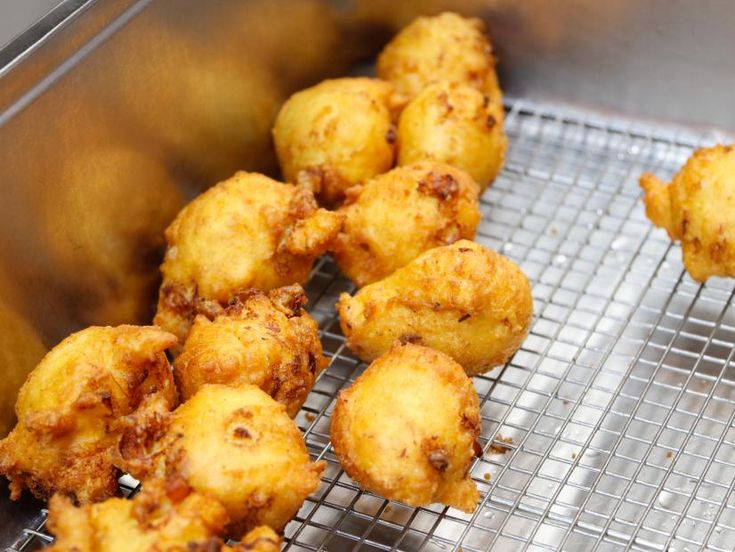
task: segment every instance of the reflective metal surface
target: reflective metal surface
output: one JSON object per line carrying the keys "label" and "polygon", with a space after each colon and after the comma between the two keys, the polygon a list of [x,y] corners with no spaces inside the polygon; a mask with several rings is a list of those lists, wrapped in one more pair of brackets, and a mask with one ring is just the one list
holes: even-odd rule
{"label": "reflective metal surface", "polygon": [[[0,433],[10,426],[16,389],[46,349],[85,324],[149,321],[157,284],[162,231],[185,200],[239,168],[276,173],[269,131],[276,109],[291,91],[371,58],[391,32],[416,15],[450,8],[487,19],[500,57],[502,85],[509,95],[552,105],[561,101],[604,111],[596,117],[561,118],[568,110],[529,108],[511,101],[509,165],[486,197],[483,241],[520,260],[535,281],[538,321],[523,350],[505,369],[475,381],[485,401],[486,440],[505,427],[520,439],[510,453],[478,463],[475,474],[487,494],[482,511],[472,519],[435,509],[410,510],[359,492],[340,474],[325,438],[332,396],[363,368],[346,356],[332,318],[330,293],[345,286],[325,260],[312,280],[313,307],[323,311],[323,335],[335,360],[309,402],[301,420],[314,454],[332,461],[324,490],[287,530],[294,548],[443,548],[485,549],[493,543],[554,549],[553,542],[631,546],[654,549],[709,540],[717,546],[731,529],[732,480],[710,471],[732,444],[727,430],[730,375],[729,283],[697,287],[681,273],[677,250],[643,221],[634,180],[637,172],[654,166],[671,173],[695,144],[725,137],[723,132],[678,137],[667,127],[621,126],[614,114],[735,130],[732,91],[735,87],[735,4],[726,1],[618,0],[606,3],[491,0],[420,1],[214,0],[204,4],[195,0],[66,0],[73,16],[42,24],[0,55],[7,63],[0,71],[0,330]],[[42,517],[35,503],[9,504],[0,488],[0,546],[19,546]],[[690,497],[659,509],[657,499],[665,492],[681,496],[679,480],[693,443],[710,442]],[[664,404],[653,419],[664,429],[639,430],[632,417],[614,423],[615,438],[603,438],[621,409],[643,414]],[[639,456],[626,453],[630,438],[644,455],[642,466],[613,485],[615,465]],[[595,406],[603,409],[579,444],[563,433]],[[650,301],[616,306],[623,283],[653,289]],[[581,356],[595,358],[601,342],[605,348],[626,350],[627,359],[615,367],[602,360],[578,367]],[[599,294],[613,312],[577,330],[574,321],[589,319],[588,307]],[[674,460],[658,468],[658,442],[672,431],[686,440],[666,445]],[[580,487],[575,475],[588,451],[604,454]],[[600,240],[627,228],[637,229],[621,248]],[[703,518],[691,510],[699,495],[716,509]],[[570,388],[580,392],[558,412],[556,392]],[[683,377],[673,397],[655,381]],[[705,533],[688,536],[690,519],[705,519]],[[666,314],[671,304],[673,321],[645,319],[650,310]],[[682,409],[698,422],[690,426],[676,425]],[[629,390],[619,373],[638,377],[639,387]],[[714,296],[714,308],[699,313],[699,301]],[[557,460],[557,449],[579,455]],[[536,203],[547,192],[559,201]],[[610,205],[583,202],[606,196]],[[705,391],[692,387],[701,381],[713,383]],[[569,341],[580,348],[567,359]],[[549,423],[562,429],[548,434]]]}

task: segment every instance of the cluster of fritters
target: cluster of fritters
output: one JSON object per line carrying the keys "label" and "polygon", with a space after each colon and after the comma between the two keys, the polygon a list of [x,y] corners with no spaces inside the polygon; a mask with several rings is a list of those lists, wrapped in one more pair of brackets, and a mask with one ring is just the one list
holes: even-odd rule
{"label": "cluster of fritters", "polygon": [[[472,513],[480,497],[468,470],[481,449],[479,402],[470,378],[505,363],[525,339],[533,313],[529,281],[516,264],[472,241],[481,217],[479,196],[501,170],[506,146],[501,99],[491,46],[480,22],[447,13],[415,20],[388,44],[377,61],[377,78],[345,78],[326,81],[292,96],[282,107],[272,132],[286,184],[259,174],[241,172],[209,189],[183,209],[165,232],[167,242],[155,326],[90,327],[69,337],[49,352],[23,385],[16,404],[18,424],[0,444],[0,472],[8,478],[13,500],[25,489],[49,503],[49,528],[56,537],[54,551],[151,550],[279,550],[283,528],[319,484],[324,462],[312,462],[294,419],[326,363],[315,320],[305,310],[304,284],[317,257],[329,252],[359,291],[341,296],[337,306],[348,349],[370,366],[337,400],[330,429],[334,451],[348,475],[363,488],[413,506],[441,503]],[[698,152],[669,188],[648,174],[642,178],[649,216],[684,243],[685,262],[695,278],[734,273],[735,263],[726,210],[718,211],[713,199],[733,191],[724,182],[735,170],[732,147]],[[142,491],[131,499],[119,498],[118,479],[125,472],[142,481]]]}
{"label": "cluster of fritters", "polygon": [[[330,79],[293,95],[281,108],[272,131],[285,182],[243,171],[207,190],[183,209],[164,233],[168,245],[161,269],[163,279],[153,326],[90,327],[70,336],[48,353],[24,383],[16,403],[17,425],[0,444],[0,472],[8,478],[13,500],[25,490],[49,502],[48,528],[56,536],[55,551],[202,550],[278,550],[280,533],[319,484],[324,462],[312,462],[294,419],[326,364],[316,322],[304,309],[307,300],[303,287],[317,258],[328,252],[359,289],[354,295],[342,294],[337,307],[349,350],[372,365],[338,399],[332,418],[333,448],[347,473],[364,488],[411,505],[442,503],[472,512],[480,496],[468,470],[479,448],[479,402],[469,377],[505,363],[524,339],[532,316],[531,286],[513,262],[472,242],[481,216],[478,197],[502,168],[506,144],[501,101],[491,46],[479,21],[448,13],[415,21],[395,37],[378,57],[377,78]],[[140,480],[143,489],[130,500],[119,497],[118,479],[125,472]]]}

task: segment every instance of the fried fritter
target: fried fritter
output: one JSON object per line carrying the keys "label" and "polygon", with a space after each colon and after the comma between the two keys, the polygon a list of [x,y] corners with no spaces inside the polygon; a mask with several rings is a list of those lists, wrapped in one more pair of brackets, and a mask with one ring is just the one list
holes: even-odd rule
{"label": "fried fritter", "polygon": [[239,172],[231,178],[220,183],[197,198],[182,210],[166,231],[168,247],[161,269],[163,274],[155,323],[178,337],[182,346],[196,314],[203,313],[213,317],[241,290],[251,288],[267,290],[295,283],[302,283],[307,279],[314,260],[323,253],[338,233],[342,223],[342,215],[318,208],[309,188],[281,183],[259,174]]}
{"label": "fried fritter", "polygon": [[196,318],[182,352],[174,363],[175,379],[183,400],[189,399],[203,384],[217,383],[235,386],[244,383],[256,385],[285,406],[289,415],[293,417],[297,414],[313,385],[316,377],[328,362],[323,356],[316,322],[303,308],[307,301],[304,291],[299,284],[273,290],[267,293],[257,290],[249,290],[240,295],[219,315],[212,321],[201,315]]}
{"label": "fried fritter", "polygon": [[123,465],[134,477],[144,481],[152,477],[167,478],[179,475],[196,491],[206,493],[220,500],[224,504],[230,518],[228,533],[234,538],[259,525],[267,525],[279,531],[294,516],[307,496],[317,488],[324,463],[311,463],[303,439],[297,425],[288,417],[284,406],[253,385],[243,384],[237,388],[208,383],[171,414],[153,403],[144,416],[133,416],[128,420],[130,424],[121,441],[120,450]]}
{"label": "fried fritter", "polygon": [[[268,526],[260,526],[251,530],[244,536],[239,544],[223,547],[221,552],[279,552],[281,548],[282,540],[280,536]],[[210,552],[206,549],[201,552]]]}
{"label": "fried fritter", "polygon": [[393,165],[395,133],[391,120],[391,99],[392,87],[387,83],[368,78],[341,78],[328,80],[293,95],[282,107],[277,117],[273,131],[274,142],[284,177],[288,182],[307,181],[316,189],[320,189],[318,196],[320,202],[328,206],[334,206],[340,203],[347,188],[388,170]]}
{"label": "fried fritter", "polygon": [[398,165],[404,165],[423,160],[441,161],[455,166],[469,173],[483,189],[496,177],[503,165],[507,142],[503,128],[504,110],[500,103],[492,102],[478,90],[464,83],[442,82],[428,86],[411,101],[401,114],[398,127]]}
{"label": "fried fritter", "polygon": [[[228,518],[224,506],[217,500],[205,494],[194,492],[180,478],[167,481],[153,480],[146,483],[141,492],[132,499],[112,498],[100,503],[77,507],[66,496],[54,495],[50,501],[48,525],[51,533],[56,536],[56,543],[48,549],[54,552],[152,552],[197,550],[198,545],[216,543],[223,534]],[[211,550],[220,550],[214,545]]]}
{"label": "fried fritter", "polygon": [[506,362],[517,349],[527,334],[532,316],[532,297],[528,279],[518,266],[508,259],[473,242],[462,240],[452,245],[432,249],[386,278],[363,288],[353,296],[343,293],[338,304],[341,328],[347,339],[347,346],[364,361],[372,361],[385,352],[398,340],[429,346],[449,355],[462,365],[468,375],[476,375]]}
{"label": "fried fritter", "polygon": [[115,425],[118,418],[135,412],[146,396],[156,396],[164,410],[175,406],[176,393],[171,370],[164,351],[175,343],[175,336],[154,327],[119,326],[115,327],[91,327],[70,336],[50,351],[32,372],[20,390],[16,406],[17,424],[9,436],[0,442],[0,472],[10,479],[11,499],[18,499],[23,488],[27,488],[38,498],[46,499],[54,493],[65,494],[82,504],[103,499],[116,494],[119,471],[112,463],[119,438]]}
{"label": "fried fritter", "polygon": [[390,499],[400,501],[412,506],[423,506],[439,502],[470,513],[474,510],[479,498],[477,487],[467,473],[479,447],[476,440],[480,432],[479,402],[472,384],[460,365],[444,354],[430,348],[409,344],[397,344],[373,362],[349,389],[340,393],[331,421],[331,437],[335,452],[347,474],[362,487]]}
{"label": "fried fritter", "polygon": [[702,148],[696,151],[668,185],[650,173],[644,173],[639,182],[644,191],[644,201],[647,215],[654,225],[664,228],[671,239],[681,241],[683,262],[691,277],[701,283],[711,276],[735,277],[735,146],[718,145],[710,148]]}
{"label": "fried fritter", "polygon": [[403,29],[386,45],[377,60],[377,76],[395,85],[398,102],[403,105],[418,95],[424,87],[432,83],[443,81],[466,83],[488,96],[492,103],[501,103],[502,95],[498,84],[492,47],[486,34],[484,22],[475,18],[464,18],[454,13],[446,12],[432,17],[419,17]]}
{"label": "fried fritter", "polygon": [[341,270],[360,287],[384,278],[411,261],[425,251],[434,247],[453,243],[460,239],[473,239],[481,216],[478,201],[479,188],[472,178],[463,171],[442,163],[432,162],[421,162],[392,170],[369,181],[363,186],[350,190],[347,203],[339,210],[346,216],[343,229],[335,243],[333,254]]}
{"label": "fried fritter", "polygon": [[57,540],[48,550],[56,552],[243,552],[277,552],[280,548],[281,538],[269,527],[258,527],[245,536],[241,544],[230,546],[224,544],[222,539],[228,519],[224,506],[212,496],[192,491],[181,478],[166,481],[150,480],[133,499],[112,498],[100,503],[77,507],[66,497],[57,494],[50,499],[48,527]]}

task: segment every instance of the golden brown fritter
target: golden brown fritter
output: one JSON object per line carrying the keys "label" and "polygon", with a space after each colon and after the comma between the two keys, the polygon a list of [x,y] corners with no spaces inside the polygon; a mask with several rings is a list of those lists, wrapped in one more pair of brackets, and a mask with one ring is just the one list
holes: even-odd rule
{"label": "golden brown fritter", "polygon": [[479,188],[472,178],[463,171],[442,163],[432,162],[421,162],[392,170],[369,181],[364,186],[351,189],[347,204],[339,210],[346,216],[343,229],[335,243],[333,254],[342,271],[360,287],[384,278],[411,261],[425,251],[434,247],[453,243],[460,239],[473,239],[481,216],[478,201]]}
{"label": "golden brown fritter", "polygon": [[163,274],[155,323],[178,337],[182,346],[196,313],[212,316],[220,311],[238,292],[248,288],[271,289],[296,283],[302,283],[307,279],[314,260],[323,253],[338,233],[342,223],[342,215],[318,208],[309,188],[281,183],[259,174],[239,172],[231,178],[220,183],[197,198],[182,210],[166,231],[168,247],[161,269]]}
{"label": "golden brown fritter", "polygon": [[469,173],[483,189],[496,177],[503,165],[507,142],[503,128],[504,110],[500,103],[492,102],[478,90],[464,83],[442,82],[428,86],[411,101],[401,114],[398,127],[398,165],[404,165],[424,160],[441,161],[455,166]]}
{"label": "golden brown fritter", "polygon": [[[280,536],[268,526],[260,526],[251,530],[244,536],[239,544],[226,546],[221,549],[221,552],[279,552],[281,548],[282,540]],[[210,552],[206,549],[201,552]]]}
{"label": "golden brown fritter", "polygon": [[317,85],[294,94],[283,106],[277,117],[273,131],[274,142],[284,177],[288,182],[307,181],[320,190],[319,199],[325,205],[334,206],[340,203],[347,188],[388,170],[393,165],[395,133],[391,121],[391,99],[392,87],[387,83],[368,78],[343,78],[324,81]]}
{"label": "golden brown fritter", "polygon": [[180,478],[166,481],[152,480],[146,483],[141,492],[132,499],[112,498],[98,503],[75,508],[71,500],[61,495],[54,495],[50,501],[48,525],[50,532],[56,536],[56,543],[48,549],[57,552],[152,552],[197,550],[198,545],[211,544],[213,551],[220,550],[216,543],[222,544],[218,537],[223,535],[228,519],[224,506],[217,500],[205,494],[194,492]]}
{"label": "golden brown fritter", "polygon": [[277,552],[280,548],[281,538],[269,527],[258,527],[245,536],[241,544],[229,546],[222,541],[228,520],[225,508],[219,501],[208,495],[192,491],[181,478],[166,480],[150,480],[133,499],[112,498],[100,503],[77,507],[66,497],[57,494],[50,499],[48,527],[57,540],[48,550],[55,552],[173,552]]}
{"label": "golden brown fritter", "polygon": [[183,400],[189,399],[203,384],[216,383],[234,386],[244,383],[256,385],[285,406],[289,415],[293,417],[297,414],[313,385],[317,374],[328,364],[322,353],[317,324],[303,308],[308,299],[300,285],[274,289],[267,293],[257,290],[249,290],[240,295],[219,315],[212,321],[201,315],[196,318],[182,352],[174,363],[175,379]]}
{"label": "golden brown fritter", "polygon": [[486,34],[484,22],[475,18],[464,18],[454,13],[447,12],[431,17],[418,17],[395,36],[386,46],[378,57],[377,66],[378,77],[394,84],[399,103],[403,105],[418,95],[423,88],[432,83],[444,81],[467,83],[489,97],[492,103],[501,103],[502,95],[498,84],[492,47]]}
{"label": "golden brown fritter", "polygon": [[650,173],[643,174],[639,182],[644,191],[644,201],[648,218],[657,226],[666,229],[671,239],[681,241],[683,261],[688,273],[697,281],[702,282],[711,276],[735,277],[735,146],[718,145],[714,147],[698,149],[690,158],[670,184],[666,184]]}
{"label": "golden brown fritter", "polygon": [[398,340],[426,345],[449,355],[462,365],[468,375],[476,375],[506,362],[517,349],[527,334],[532,316],[532,297],[528,279],[518,266],[508,259],[473,242],[462,240],[452,245],[432,249],[386,278],[363,288],[353,296],[343,293],[338,304],[340,324],[349,348],[362,360],[371,361],[387,351]]}
{"label": "golden brown fritter", "polygon": [[409,344],[397,344],[373,362],[349,389],[340,393],[331,421],[331,437],[335,452],[347,474],[362,487],[390,499],[400,501],[412,506],[423,506],[438,502],[469,512],[474,511],[479,498],[477,487],[469,476],[469,470],[473,459],[480,449],[476,440],[480,432],[479,402],[472,384],[460,365],[444,354],[430,348]]}
{"label": "golden brown fritter", "polygon": [[115,327],[91,327],[70,336],[50,351],[31,373],[20,391],[16,405],[18,423],[8,437],[0,442],[0,472],[10,479],[11,499],[18,499],[23,488],[27,488],[37,497],[45,499],[55,493],[67,495],[82,504],[103,499],[116,494],[119,471],[112,463],[119,438],[115,423],[120,417],[134,413],[146,396],[156,396],[164,410],[175,406],[176,393],[170,367],[164,352],[176,342],[175,336],[154,327],[119,326]]}
{"label": "golden brown fritter", "polygon": [[257,387],[247,384],[238,387],[210,384],[204,386],[191,398],[170,414],[156,404],[152,404],[144,416],[134,416],[129,419],[129,428],[121,439],[120,454],[124,467],[135,477],[144,481],[152,477],[167,478],[179,475],[196,491],[206,493],[220,500],[230,516],[229,535],[235,538],[263,523],[279,531],[294,516],[307,496],[317,488],[324,463],[311,463],[300,430],[286,413],[285,408]]}

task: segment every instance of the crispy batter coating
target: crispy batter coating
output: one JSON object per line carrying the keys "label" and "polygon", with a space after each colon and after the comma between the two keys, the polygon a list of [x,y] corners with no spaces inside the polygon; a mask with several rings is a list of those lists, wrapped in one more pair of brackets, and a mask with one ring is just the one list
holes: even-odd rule
{"label": "crispy batter coating", "polygon": [[236,297],[233,303],[212,321],[201,315],[196,318],[182,352],[174,363],[175,379],[183,400],[189,399],[203,384],[216,383],[234,386],[244,383],[256,385],[285,406],[289,415],[293,418],[302,406],[318,374],[328,364],[322,353],[317,323],[303,308],[307,301],[304,290],[298,285],[274,289],[268,293],[257,290],[249,290]]}
{"label": "crispy batter coating", "polygon": [[[239,544],[230,546],[224,546],[221,552],[279,552],[281,548],[282,540],[280,536],[268,526],[260,526],[251,530],[244,536]],[[201,552],[209,552],[207,549]]]}
{"label": "crispy batter coating", "polygon": [[305,187],[284,184],[255,173],[238,172],[232,178],[220,183],[197,198],[182,210],[166,231],[168,247],[161,269],[163,274],[155,323],[178,337],[182,346],[196,313],[214,316],[241,290],[251,288],[267,290],[296,283],[302,283],[307,279],[314,260],[323,253],[336,236],[342,224],[342,215],[318,208],[310,190]]}
{"label": "crispy batter coating", "polygon": [[395,85],[398,101],[403,105],[419,94],[422,89],[432,83],[443,81],[466,83],[487,95],[492,103],[501,103],[502,95],[498,84],[492,47],[486,34],[484,22],[475,18],[464,18],[454,13],[445,12],[434,17],[418,17],[397,34],[384,48],[377,60],[377,76]]}
{"label": "crispy batter coating", "polygon": [[[148,552],[197,550],[200,544],[222,544],[218,538],[223,535],[228,519],[224,506],[217,500],[205,494],[194,492],[180,478],[167,481],[153,480],[146,483],[141,492],[132,499],[112,498],[100,503],[77,507],[66,496],[54,495],[50,500],[48,525],[57,542],[48,549],[54,552]],[[222,547],[212,546],[211,550],[219,550]]]}
{"label": "crispy batter coating", "polygon": [[450,244],[460,239],[473,239],[481,216],[478,201],[479,188],[472,178],[463,171],[442,163],[432,162],[422,162],[394,169],[367,182],[364,186],[351,189],[347,204],[339,210],[346,216],[343,229],[335,243],[333,254],[342,271],[360,287],[384,278],[433,247]]}
{"label": "crispy batter coating", "polygon": [[490,101],[488,97],[469,85],[455,82],[441,82],[428,86],[411,101],[401,114],[398,127],[398,165],[404,165],[427,159],[448,163],[468,172],[483,189],[496,177],[503,165],[507,143],[503,128],[504,112],[502,104]]}
{"label": "crispy batter coating", "polygon": [[279,531],[294,516],[307,496],[317,488],[324,463],[311,463],[299,427],[288,417],[284,406],[253,385],[245,384],[238,387],[210,384],[204,386],[191,398],[170,414],[155,404],[142,416],[133,416],[128,420],[130,424],[121,441],[120,454],[124,467],[135,477],[144,481],[151,477],[167,478],[179,475],[196,491],[210,494],[223,503],[230,518],[229,535],[235,538],[263,523]]}
{"label": "crispy batter coating", "polygon": [[473,242],[462,240],[452,245],[431,249],[387,278],[359,290],[354,297],[343,292],[338,303],[341,327],[350,349],[363,360],[372,361],[388,350],[396,340],[422,344],[446,353],[462,365],[468,375],[476,375],[506,362],[517,349],[527,334],[532,316],[532,297],[528,279],[518,266],[508,259]]}
{"label": "crispy batter coating", "polygon": [[282,107],[277,117],[273,131],[274,142],[285,180],[290,182],[307,181],[316,189],[320,189],[319,200],[325,205],[334,206],[340,203],[347,188],[388,170],[393,165],[395,133],[391,120],[391,99],[392,87],[387,83],[368,78],[342,78],[328,80],[293,95]]}
{"label": "crispy batter coating", "polygon": [[642,174],[640,184],[644,191],[644,200],[647,216],[656,226],[665,228],[671,239],[681,241],[683,262],[690,276],[701,283],[711,276],[735,277],[735,146],[718,145],[710,148],[701,148],[694,153],[669,185],[650,173]]}
{"label": "crispy batter coating", "polygon": [[100,503],[77,507],[66,497],[57,494],[50,499],[48,527],[57,540],[48,550],[55,552],[173,552],[277,552],[280,548],[281,538],[270,528],[261,526],[248,533],[240,544],[228,546],[222,540],[228,520],[225,508],[219,501],[208,495],[192,491],[181,478],[166,480],[152,480],[132,499],[112,498]]}
{"label": "crispy batter coating", "polygon": [[175,336],[154,327],[119,326],[115,327],[91,327],[70,336],[50,351],[31,373],[20,391],[16,405],[18,423],[8,437],[0,442],[0,472],[10,479],[11,499],[18,499],[23,488],[27,488],[38,498],[46,499],[56,492],[70,497],[82,504],[103,499],[116,493],[119,470],[112,464],[120,435],[115,426],[120,417],[134,413],[146,396],[156,396],[164,410],[175,406],[176,393],[171,370],[164,351],[175,343]]}
{"label": "crispy batter coating", "polygon": [[349,389],[340,393],[332,418],[331,437],[335,452],[347,474],[362,487],[390,499],[400,501],[413,506],[423,506],[438,502],[469,512],[474,511],[479,498],[477,487],[469,476],[469,469],[479,447],[476,441],[480,431],[479,402],[473,386],[460,365],[444,354],[430,348],[411,344],[397,344],[373,362]]}

